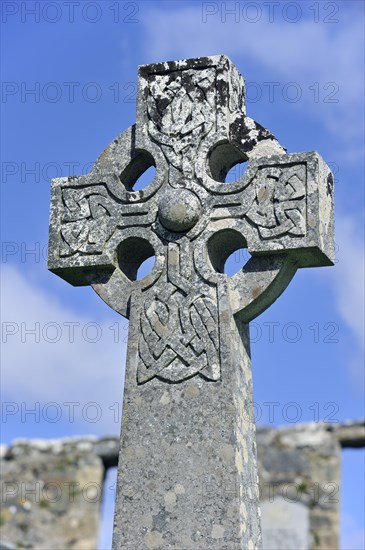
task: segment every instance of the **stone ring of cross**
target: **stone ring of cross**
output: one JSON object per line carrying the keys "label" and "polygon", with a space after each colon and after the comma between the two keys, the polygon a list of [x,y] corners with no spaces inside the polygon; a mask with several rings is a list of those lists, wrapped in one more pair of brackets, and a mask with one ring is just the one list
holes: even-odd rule
{"label": "stone ring of cross", "polygon": [[[224,322],[222,295],[228,296],[230,314],[246,323],[265,310],[284,290],[298,268],[333,264],[333,181],[331,171],[317,152],[288,154],[271,133],[246,115],[244,80],[226,55],[140,66],[138,82],[137,122],[114,140],[101,155],[88,175],[53,180],[49,257],[49,268],[74,285],[91,285],[107,304],[127,318],[132,314],[139,331],[136,367],[138,383],[144,383],[156,376],[165,381],[177,382],[198,373],[209,380],[220,380],[219,345],[211,341],[213,332],[219,342]],[[235,250],[247,248],[252,257],[235,276],[224,275],[224,262]],[[151,166],[157,167],[155,177],[143,190],[135,191],[133,187],[140,176]],[[244,174],[232,183],[224,183],[226,175],[232,167],[247,160],[249,165]],[[155,264],[151,272],[141,280],[136,280],[138,269],[144,260],[155,255]]]}

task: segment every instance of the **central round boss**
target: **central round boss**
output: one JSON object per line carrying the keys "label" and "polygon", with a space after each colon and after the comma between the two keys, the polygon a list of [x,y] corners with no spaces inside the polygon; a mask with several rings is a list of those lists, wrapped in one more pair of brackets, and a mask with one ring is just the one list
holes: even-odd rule
{"label": "central round boss", "polygon": [[199,219],[201,212],[201,205],[197,196],[189,190],[183,189],[171,189],[166,191],[160,200],[158,209],[160,221],[165,228],[171,231],[178,232],[185,231],[193,227]]}

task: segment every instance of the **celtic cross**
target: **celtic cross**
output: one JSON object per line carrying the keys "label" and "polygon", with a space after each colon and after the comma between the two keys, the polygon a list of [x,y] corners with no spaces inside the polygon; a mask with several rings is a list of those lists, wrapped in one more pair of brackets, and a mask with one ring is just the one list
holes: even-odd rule
{"label": "celtic cross", "polygon": [[[91,285],[101,298],[116,311],[130,319],[113,545],[114,550],[166,548],[245,549],[260,548],[260,534],[248,322],[269,307],[286,288],[297,268],[332,265],[334,253],[333,226],[333,175],[317,152],[288,154],[269,131],[245,115],[244,79],[225,55],[140,66],[138,80],[137,123],[118,136],[103,152],[88,175],[52,180],[49,252],[49,269],[74,285]],[[252,257],[235,276],[229,277],[223,272],[226,259],[236,250],[247,247]],[[136,180],[151,166],[157,167],[154,179],[143,190],[133,190]],[[224,183],[226,174],[235,164],[248,161],[248,169],[232,183]],[[150,273],[137,281],[137,271],[145,259],[155,256],[155,264]]]}

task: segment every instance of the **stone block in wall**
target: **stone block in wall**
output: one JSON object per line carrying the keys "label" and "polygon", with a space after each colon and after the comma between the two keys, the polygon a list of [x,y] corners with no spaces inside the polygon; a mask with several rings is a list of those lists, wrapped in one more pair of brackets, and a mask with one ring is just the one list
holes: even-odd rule
{"label": "stone block in wall", "polygon": [[3,548],[33,548],[39,550],[63,550],[67,549],[92,550],[97,547],[101,497],[104,473],[104,466],[100,457],[94,453],[94,439],[84,437],[50,441],[40,440],[18,440],[4,452],[1,462],[1,475],[2,505],[0,519],[0,532]]}
{"label": "stone block in wall", "polygon": [[312,550],[337,549],[339,542],[339,492],[341,448],[336,432],[329,429],[327,424],[311,423],[278,429],[263,428],[257,429],[258,463],[262,514],[263,544],[264,550],[308,549]]}

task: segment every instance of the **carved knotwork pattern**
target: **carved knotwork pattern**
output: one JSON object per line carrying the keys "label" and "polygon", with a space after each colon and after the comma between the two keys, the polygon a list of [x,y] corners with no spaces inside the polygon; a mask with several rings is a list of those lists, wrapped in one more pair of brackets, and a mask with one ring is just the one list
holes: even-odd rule
{"label": "carved knotwork pattern", "polygon": [[[118,227],[139,226],[148,226],[156,217],[156,212],[149,208],[148,204],[122,204],[109,190],[105,184],[87,186],[79,188],[65,187],[62,191],[61,236],[60,257],[69,257],[78,253],[84,255],[102,254],[105,245]],[[297,164],[293,166],[268,166],[260,168],[251,182],[242,193],[242,197],[247,197],[252,204],[244,212],[239,199],[237,213],[233,209],[228,213],[217,216],[218,210],[213,213],[213,217],[245,217],[257,227],[260,237],[266,240],[288,235],[295,237],[303,237],[306,233],[306,164]]]}
{"label": "carved knotwork pattern", "polygon": [[[146,204],[122,204],[109,190],[105,183],[78,188],[66,187],[62,189],[62,205],[60,232],[61,236],[60,257],[69,257],[78,253],[84,255],[102,254],[104,247],[115,231],[117,227],[140,226],[148,226],[156,217],[156,212]],[[260,168],[251,182],[242,193],[242,197],[252,203],[244,211],[240,198],[237,203],[237,213],[233,209],[228,213],[217,216],[218,210],[213,211],[213,217],[245,217],[256,226],[261,238],[267,240],[287,235],[294,237],[303,237],[306,233],[306,164],[297,164],[293,166],[268,166]]]}
{"label": "carved knotwork pattern", "polygon": [[139,383],[143,383],[156,376],[166,381],[177,382],[198,374],[209,380],[220,380],[218,302],[216,288],[193,280],[194,275],[191,260],[191,246],[186,242],[181,246],[171,243],[168,248],[168,258],[167,281],[161,281],[144,293],[143,306],[140,317],[139,357],[137,377]]}
{"label": "carved knotwork pattern", "polygon": [[215,83],[216,73],[214,68],[209,68],[198,70],[191,69],[176,71],[163,75],[150,75],[149,92],[147,100],[148,126],[148,132],[152,139],[159,144],[168,162],[178,170],[186,174],[190,174],[194,164],[193,160],[200,142],[216,126],[215,89]]}
{"label": "carved knotwork pattern", "polygon": [[260,236],[264,239],[271,239],[287,234],[296,237],[300,237],[306,235],[306,167],[303,163],[295,166],[273,167],[262,167],[251,184],[255,186],[255,198],[246,216],[250,221],[257,225]]}
{"label": "carved knotwork pattern", "polygon": [[178,382],[199,373],[205,378],[211,380],[219,380],[220,375],[219,356],[219,343],[217,305],[208,297],[203,295],[185,296],[175,287],[168,301],[164,301],[158,295],[146,301],[141,315],[140,324],[141,334],[139,344],[140,364],[139,362],[138,382],[142,383],[156,376],[161,379],[173,382]]}
{"label": "carved knotwork pattern", "polygon": [[106,188],[102,185],[77,189],[69,188],[63,189],[62,196],[64,208],[61,220],[61,234],[62,238],[60,256],[70,256],[78,252],[86,254],[97,254],[102,252],[105,243],[112,234],[116,224],[116,204],[108,195]]}
{"label": "carved knotwork pattern", "polygon": [[69,257],[78,253],[86,255],[102,254],[106,243],[111,238],[117,227],[140,226],[148,226],[157,214],[150,211],[146,205],[123,205],[109,190],[105,184],[87,186],[80,188],[66,187],[62,189],[62,208],[60,232],[61,236],[60,257]]}

